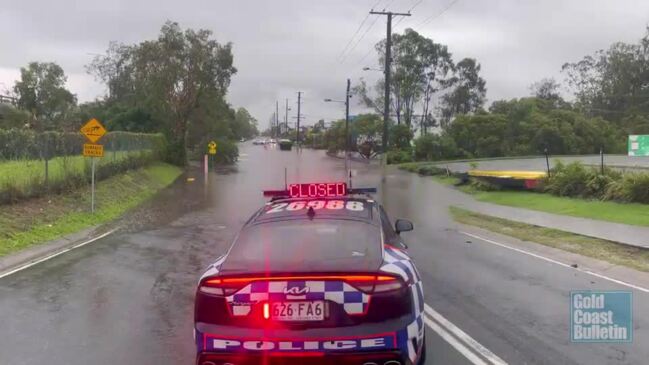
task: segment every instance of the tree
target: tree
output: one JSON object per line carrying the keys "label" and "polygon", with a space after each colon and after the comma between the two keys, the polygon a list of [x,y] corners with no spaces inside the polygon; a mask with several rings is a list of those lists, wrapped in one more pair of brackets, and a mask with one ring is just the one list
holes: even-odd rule
{"label": "tree", "polygon": [[442,97],[441,104],[441,126],[446,129],[454,117],[459,114],[465,114],[477,112],[483,105],[485,101],[486,91],[486,81],[479,76],[481,66],[475,59],[469,58],[465,58],[456,64],[453,70],[455,75],[449,79],[447,83],[451,90]]}
{"label": "tree", "polygon": [[48,63],[30,62],[27,67],[22,67],[20,80],[16,82],[13,89],[18,99],[18,107],[31,113],[31,122],[30,127],[41,130],[50,130],[62,127],[76,103],[76,97],[65,88],[67,78],[62,68],[54,63]]}
{"label": "tree", "polygon": [[592,55],[585,56],[582,60],[576,62],[563,64],[562,70],[566,75],[568,83],[572,88],[577,100],[577,107],[591,115],[601,116],[618,124],[630,114],[649,114],[649,26],[645,35],[638,44],[615,43],[606,50],[601,50]]}
{"label": "tree", "polygon": [[146,41],[130,46],[111,44],[105,56],[97,57],[87,69],[109,86],[108,100],[143,108],[164,126],[163,131],[167,134],[169,141],[170,161],[183,165],[186,161],[186,151],[190,128],[195,128],[194,133],[205,135],[213,127],[207,127],[214,123],[227,124],[228,118],[234,118],[234,114],[224,101],[231,77],[236,71],[233,65],[232,47],[230,43],[223,45],[212,39],[212,31],[201,29],[196,31],[191,29],[183,30],[177,23],[168,21],[161,29],[160,34],[156,40]]}
{"label": "tree", "polygon": [[546,78],[534,83],[530,86],[530,90],[532,95],[540,99],[546,100],[552,103],[555,107],[559,107],[565,103],[562,98],[559,91],[561,86],[555,79],[551,78]]}
{"label": "tree", "polygon": [[[444,88],[445,78],[452,67],[451,56],[446,46],[434,42],[411,29],[406,29],[403,34],[394,34],[392,48],[393,66],[390,89],[391,95],[391,109],[394,110],[397,124],[404,122],[408,127],[412,127],[415,116],[415,110],[419,105],[422,110],[422,115],[419,120],[420,126],[433,119],[432,116],[427,119],[430,103],[434,94]],[[374,109],[378,113],[382,112],[385,80],[380,79],[373,88],[377,97],[372,97],[364,80],[354,88],[354,93],[360,95],[364,104]],[[386,41],[382,40],[376,46],[380,64],[384,67],[385,63],[384,57]]]}
{"label": "tree", "polygon": [[246,139],[252,138],[258,134],[257,125],[257,120],[249,114],[249,112],[244,108],[242,107],[237,109],[234,119],[232,121],[231,129],[233,132],[235,139],[245,138]]}

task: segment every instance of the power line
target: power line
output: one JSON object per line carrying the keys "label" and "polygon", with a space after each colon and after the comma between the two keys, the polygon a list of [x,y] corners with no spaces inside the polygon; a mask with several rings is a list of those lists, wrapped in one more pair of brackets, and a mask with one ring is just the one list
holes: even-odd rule
{"label": "power line", "polygon": [[436,19],[440,17],[441,16],[459,1],[460,0],[452,0],[440,13],[432,15],[429,17],[425,19],[420,23],[413,28],[419,28],[427,23]]}
{"label": "power line", "polygon": [[357,41],[354,45],[349,51],[345,57],[339,62],[342,63],[345,61],[345,60],[358,45],[367,34],[374,26],[377,23],[378,19],[379,18],[375,18],[374,20],[365,31]]}
{"label": "power line", "polygon": [[[338,59],[341,59],[353,41],[356,36],[360,31],[367,20],[370,16],[370,14],[368,13],[356,30],[344,48],[343,51],[339,54]],[[385,0],[379,0],[371,7],[374,8],[384,1]]]}
{"label": "power line", "polygon": [[[406,11],[409,13],[413,10],[424,1],[422,0],[418,0]],[[403,18],[398,19],[396,23],[394,25],[395,30],[398,24],[399,25],[405,18],[406,17],[401,17]]]}

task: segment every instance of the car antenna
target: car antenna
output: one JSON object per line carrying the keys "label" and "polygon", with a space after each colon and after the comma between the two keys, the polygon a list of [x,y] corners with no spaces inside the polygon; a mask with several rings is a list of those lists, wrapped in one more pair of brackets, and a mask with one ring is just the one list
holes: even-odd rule
{"label": "car antenna", "polygon": [[287,181],[287,167],[285,167],[284,175],[285,179],[285,190],[288,190]]}

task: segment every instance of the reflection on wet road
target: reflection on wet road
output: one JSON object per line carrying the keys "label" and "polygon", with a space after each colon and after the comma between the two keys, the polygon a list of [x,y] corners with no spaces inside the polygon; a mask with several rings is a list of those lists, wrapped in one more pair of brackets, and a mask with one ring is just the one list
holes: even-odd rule
{"label": "reflection on wet road", "polygon": [[[193,299],[196,282],[205,267],[225,250],[248,217],[265,202],[261,190],[283,188],[285,167],[289,181],[332,181],[344,179],[343,161],[326,157],[322,151],[285,152],[246,144],[241,146],[243,157],[236,169],[211,173],[207,185],[200,173],[189,173],[195,180],[180,179],[173,188],[120,222],[118,232],[101,240],[0,280],[0,364],[192,364],[195,351],[192,336]],[[605,344],[570,344],[568,334],[568,291],[579,289],[616,289],[615,285],[562,269],[536,259],[468,240],[456,230],[447,213],[447,206],[453,202],[453,192],[424,178],[392,170],[382,183],[378,166],[353,163],[355,186],[379,186],[378,199],[382,200],[391,216],[412,219],[417,229],[405,237],[425,283],[426,301],[431,307],[508,363],[587,364],[614,363],[641,364],[649,353],[638,345],[649,341],[642,329],[648,326],[646,317],[636,316],[635,344],[620,346]],[[468,364],[470,358],[429,327],[427,331],[428,364]],[[636,295],[635,308],[649,308],[646,296]],[[490,363],[481,355],[473,354],[484,363]]]}

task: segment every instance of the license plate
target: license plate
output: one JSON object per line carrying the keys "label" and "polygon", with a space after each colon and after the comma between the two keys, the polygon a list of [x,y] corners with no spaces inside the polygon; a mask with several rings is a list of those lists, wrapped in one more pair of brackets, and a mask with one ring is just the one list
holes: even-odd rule
{"label": "license plate", "polygon": [[296,301],[292,302],[277,302],[271,304],[271,318],[275,320],[288,321],[320,321],[324,319],[325,308],[324,301]]}

